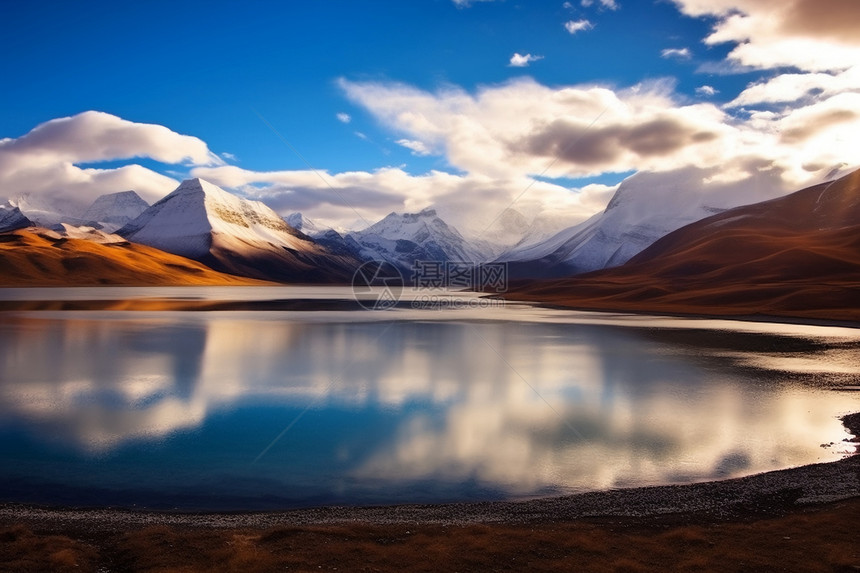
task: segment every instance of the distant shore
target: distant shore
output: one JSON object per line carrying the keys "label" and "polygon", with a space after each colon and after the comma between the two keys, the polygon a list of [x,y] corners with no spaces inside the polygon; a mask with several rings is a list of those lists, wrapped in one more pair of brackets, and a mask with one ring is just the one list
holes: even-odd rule
{"label": "distant shore", "polygon": [[753,313],[747,308],[716,305],[712,306],[651,304],[647,301],[629,302],[606,302],[569,296],[534,293],[514,289],[508,292],[499,294],[487,294],[486,298],[499,299],[514,303],[519,302],[537,305],[546,308],[587,312],[626,314],[701,319],[730,320],[757,322],[860,328],[860,322],[855,313],[847,314],[829,310],[815,310],[790,313],[765,309]]}

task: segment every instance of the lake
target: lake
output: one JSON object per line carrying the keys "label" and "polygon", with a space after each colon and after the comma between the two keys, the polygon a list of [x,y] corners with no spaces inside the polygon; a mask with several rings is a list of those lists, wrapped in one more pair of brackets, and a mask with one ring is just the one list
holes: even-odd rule
{"label": "lake", "polygon": [[[0,312],[0,502],[195,510],[267,510],[335,504],[351,505],[521,499],[623,487],[703,481],[839,459],[854,450],[837,416],[860,410],[860,329],[567,311],[479,300],[474,294],[440,293],[431,298],[404,290],[402,303],[392,310],[345,310],[191,311],[34,310]],[[0,289],[0,300],[120,300],[152,298],[192,300],[351,300],[351,290],[338,287],[185,287],[181,288]]]}

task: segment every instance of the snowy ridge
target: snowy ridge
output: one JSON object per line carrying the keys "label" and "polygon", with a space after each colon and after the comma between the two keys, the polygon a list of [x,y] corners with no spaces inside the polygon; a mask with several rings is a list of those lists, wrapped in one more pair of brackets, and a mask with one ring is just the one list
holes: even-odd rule
{"label": "snowy ridge", "polygon": [[360,253],[363,259],[386,261],[406,271],[411,271],[416,260],[445,262],[445,261],[478,263],[486,260],[485,254],[471,244],[454,228],[445,223],[437,214],[435,210],[427,208],[418,213],[410,214],[391,213],[378,222],[361,231],[350,233],[347,237],[353,239],[360,247]]}
{"label": "snowy ridge", "polygon": [[88,240],[96,243],[105,244],[113,244],[128,243],[124,238],[116,234],[108,233],[90,226],[75,226],[65,223],[52,227],[52,229],[60,238],[66,238]]}
{"label": "snowy ridge", "polygon": [[225,191],[219,187],[200,179],[185,180],[175,191],[153,205],[132,222],[120,230],[119,234],[134,242],[141,243],[189,258],[197,258],[205,256],[213,245],[213,238],[218,237],[222,243],[240,250],[248,245],[277,252],[284,246],[294,249],[313,249],[313,244],[297,237],[294,230],[278,217],[276,213],[262,203],[243,199]]}
{"label": "snowy ridge", "polygon": [[661,175],[641,172],[630,177],[621,184],[604,211],[577,225],[566,229],[539,243],[515,247],[497,259],[511,263],[511,275],[520,278],[561,277],[621,265],[662,237],[686,225],[727,209],[755,201],[756,197],[734,191],[728,192],[709,192],[702,187],[702,171],[692,169],[678,173],[669,181]]}
{"label": "snowy ridge", "polygon": [[10,204],[6,204],[4,205],[0,205],[0,232],[10,231],[31,226],[32,222],[22,213],[18,207]]}
{"label": "snowy ridge", "polygon": [[133,242],[141,243],[168,252],[200,261],[218,270],[258,278],[281,280],[324,281],[348,281],[359,262],[348,257],[334,254],[290,226],[268,207],[260,202],[243,199],[201,179],[191,179],[185,181],[174,191],[150,207],[133,221],[118,231],[120,235]]}
{"label": "snowy ridge", "polygon": [[133,220],[146,210],[150,205],[135,192],[131,190],[102,195],[96,199],[84,213],[81,218],[90,223],[92,227],[100,228],[107,233],[111,233],[119,229]]}
{"label": "snowy ridge", "polygon": [[64,223],[69,223],[75,225],[82,225],[86,223],[80,216],[80,210],[75,206],[52,201],[45,197],[30,194],[26,194],[9,201],[10,206],[16,207],[35,225],[49,228]]}
{"label": "snowy ridge", "polygon": [[304,234],[313,238],[317,238],[325,234],[332,229],[304,216],[300,211],[289,215],[283,219],[288,225]]}

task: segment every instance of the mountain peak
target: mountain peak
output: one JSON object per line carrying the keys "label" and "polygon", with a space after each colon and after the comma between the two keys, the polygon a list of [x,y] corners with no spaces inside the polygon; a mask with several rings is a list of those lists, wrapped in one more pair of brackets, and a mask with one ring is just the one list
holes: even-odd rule
{"label": "mountain peak", "polygon": [[91,225],[98,222],[98,227],[109,233],[116,231],[136,218],[148,208],[149,204],[145,201],[133,190],[104,194],[97,198],[83,214],[82,219]]}

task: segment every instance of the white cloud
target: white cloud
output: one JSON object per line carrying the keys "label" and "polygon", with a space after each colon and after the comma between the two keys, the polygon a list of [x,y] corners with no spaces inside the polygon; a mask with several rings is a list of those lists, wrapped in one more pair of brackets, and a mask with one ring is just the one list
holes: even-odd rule
{"label": "white cloud", "polygon": [[686,48],[669,48],[661,50],[661,57],[667,58],[690,59],[692,55],[689,49],[685,47]]}
{"label": "white cloud", "polygon": [[782,74],[761,82],[755,83],[749,86],[730,103],[728,107],[755,106],[761,104],[789,103],[835,95],[847,92],[860,90],[860,64],[843,72],[834,74],[825,72],[811,73],[796,73]]}
{"label": "white cloud", "polygon": [[576,34],[577,32],[592,29],[594,26],[589,20],[585,19],[574,21],[572,20],[564,23],[564,27],[568,33],[572,34]]}
{"label": "white cloud", "polygon": [[538,56],[530,54],[522,55],[518,53],[514,53],[511,57],[509,61],[509,67],[526,67],[532,62],[537,61],[543,59],[543,56]]}
{"label": "white cloud", "polygon": [[454,167],[468,172],[500,178],[545,174],[552,177],[576,177],[643,169],[665,169],[688,163],[720,162],[726,153],[721,146],[738,130],[726,124],[725,112],[710,104],[679,105],[665,93],[666,85],[657,84],[616,92],[606,88],[592,86],[546,87],[530,79],[520,79],[504,84],[482,88],[474,95],[449,87],[434,94],[400,84],[341,81],[341,85],[351,100],[367,109],[392,130],[442,152]]}
{"label": "white cloud", "polygon": [[360,131],[354,131],[354,135],[360,139],[367,141],[369,141],[369,140],[368,136],[364,133]]}
{"label": "white cloud", "polygon": [[488,2],[499,1],[497,0],[451,0],[458,8],[465,8],[470,6],[474,3],[479,2]]}
{"label": "white cloud", "polygon": [[[433,93],[402,84],[373,82],[339,82],[350,100],[368,110],[386,127],[404,139],[418,141],[444,156],[451,166],[465,173],[465,181],[491,179],[502,190],[519,180],[524,190],[533,177],[576,178],[631,171],[664,174],[660,180],[670,181],[680,173],[692,173],[701,180],[694,189],[743,194],[748,189],[750,202],[814,183],[837,164],[857,165],[855,151],[860,145],[860,130],[854,110],[860,109],[860,102],[848,97],[858,94],[843,93],[838,101],[818,101],[796,109],[733,116],[711,102],[689,103],[666,82],[639,85],[617,91],[596,85],[547,87],[525,77],[499,85],[485,86],[472,93],[449,85]],[[545,210],[553,207],[538,193],[532,199]],[[700,94],[717,93],[711,86],[701,86]],[[459,198],[480,205],[479,195]],[[720,204],[719,199],[711,199],[709,204]],[[473,189],[463,181],[464,189]]]}
{"label": "white cloud", "polygon": [[228,152],[223,152],[219,155],[225,159],[226,159],[230,161],[237,161],[238,159],[236,155]]}
{"label": "white cloud", "polygon": [[51,120],[40,125],[21,137],[0,139],[0,193],[10,198],[25,194],[50,194],[72,203],[88,203],[102,193],[134,189],[147,199],[157,199],[176,187],[176,181],[135,164],[110,169],[82,168],[78,165],[138,158],[149,158],[167,164],[202,165],[223,165],[223,160],[209,150],[206,144],[198,138],[176,133],[164,126],[131,122],[106,113],[90,111],[73,116]]}
{"label": "white cloud", "polygon": [[860,2],[854,0],[673,0],[684,13],[693,16],[711,16],[717,19],[711,35],[704,41],[708,44],[732,43],[737,44],[730,54],[730,59],[742,65],[765,69],[787,66],[807,71],[839,71],[856,65],[860,57]]}
{"label": "white cloud", "polygon": [[709,97],[717,94],[719,90],[709,85],[703,85],[696,88],[695,90],[698,95],[705,96]]}
{"label": "white cloud", "polygon": [[[600,5],[604,8],[612,10],[618,10],[618,5],[615,0],[599,0]],[[591,6],[594,4],[594,0],[581,0],[581,5],[586,8]]]}
{"label": "white cloud", "polygon": [[399,139],[396,143],[411,150],[413,155],[422,156],[426,156],[431,154],[431,150],[422,142],[417,140]]}
{"label": "white cloud", "polygon": [[350,123],[352,118],[351,117],[348,113],[342,112],[340,112],[336,114],[336,118],[341,122],[345,124],[346,124]]}
{"label": "white cloud", "polygon": [[583,220],[606,205],[615,187],[602,185],[590,185],[573,190],[546,181],[535,181],[528,177],[493,178],[478,174],[458,175],[437,171],[414,176],[398,167],[389,167],[370,172],[362,171],[331,174],[324,171],[285,171],[257,172],[233,166],[196,167],[191,174],[238,191],[254,199],[263,201],[282,214],[299,211],[320,222],[336,225],[346,225],[360,217],[370,224],[392,211],[415,212],[433,204],[447,221],[468,235],[474,236],[482,231],[528,187],[528,192],[516,202],[516,209],[530,217],[548,211],[572,224]]}

